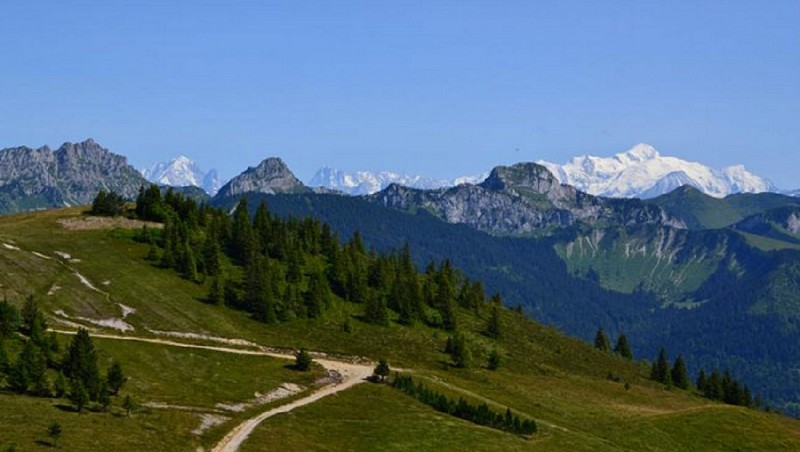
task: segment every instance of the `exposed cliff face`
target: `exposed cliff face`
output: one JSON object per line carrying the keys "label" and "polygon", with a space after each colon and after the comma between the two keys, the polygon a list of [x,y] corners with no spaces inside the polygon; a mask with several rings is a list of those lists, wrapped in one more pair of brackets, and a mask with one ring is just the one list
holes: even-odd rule
{"label": "exposed cliff face", "polygon": [[130,199],[135,197],[140,186],[148,183],[127,161],[125,157],[112,153],[90,139],[80,143],[65,143],[55,151],[46,146],[36,149],[25,147],[19,147],[0,150],[0,212],[5,213],[60,206],[89,204],[101,189],[112,190]]}
{"label": "exposed cliff face", "polygon": [[613,200],[596,197],[579,191],[568,185],[563,185],[543,166],[532,163],[522,163],[508,167],[501,166],[494,169],[486,180],[478,185],[465,184],[447,189],[429,190],[420,190],[394,185],[368,198],[384,206],[402,210],[424,209],[449,222],[466,224],[488,233],[504,235],[519,235],[541,233],[553,228],[567,227],[579,223],[594,225],[609,223],[624,225],[656,224],[682,228],[684,223],[669,216],[660,208],[647,205],[637,200]]}
{"label": "exposed cliff face", "polygon": [[256,167],[250,167],[238,176],[234,178],[222,187],[217,194],[218,198],[237,196],[247,193],[263,193],[267,194],[290,193],[301,193],[310,191],[289,169],[281,159],[272,157],[264,160]]}

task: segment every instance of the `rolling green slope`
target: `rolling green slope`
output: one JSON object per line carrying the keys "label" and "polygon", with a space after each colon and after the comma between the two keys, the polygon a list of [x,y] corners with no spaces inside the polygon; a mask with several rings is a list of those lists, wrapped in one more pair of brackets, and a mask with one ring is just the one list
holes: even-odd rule
{"label": "rolling green slope", "polygon": [[683,186],[667,194],[645,201],[663,208],[670,214],[684,221],[689,229],[713,229],[726,227],[738,222],[749,216],[786,206],[800,206],[800,198],[786,196],[773,193],[765,193],[753,194],[747,193],[731,195],[722,199],[711,197],[690,186]]}
{"label": "rolling green slope", "polygon": [[[69,230],[59,224],[59,219],[79,217],[79,209],[70,209],[0,218],[0,275],[9,300],[16,305],[31,291],[45,310],[52,325],[71,330],[79,323],[106,334],[220,345],[210,337],[179,337],[176,333],[192,333],[244,340],[263,345],[293,348],[305,347],[330,354],[362,355],[372,359],[386,357],[393,367],[402,367],[435,389],[485,403],[499,410],[506,407],[537,420],[541,432],[529,438],[482,428],[439,413],[390,387],[362,385],[265,422],[245,444],[244,450],[264,450],[279,443],[286,450],[366,450],[414,447],[420,450],[507,449],[592,450],[673,449],[699,444],[711,447],[761,450],[777,446],[800,448],[800,424],[781,416],[712,403],[688,391],[666,390],[648,379],[648,366],[601,351],[511,311],[502,311],[502,337],[493,340],[484,334],[489,306],[476,310],[459,308],[457,316],[475,357],[474,368],[454,369],[443,350],[448,334],[421,324],[407,327],[393,321],[385,327],[361,321],[364,306],[336,298],[320,319],[300,319],[267,326],[236,310],[202,303],[207,287],[181,279],[174,271],[155,267],[144,259],[148,246],[133,240],[133,232],[123,229]],[[198,412],[175,408],[148,408],[125,418],[116,400],[110,413],[79,414],[57,408],[66,402],[2,392],[0,396],[0,432],[13,432],[13,436],[0,435],[0,448],[14,444],[24,451],[47,447],[46,426],[57,420],[64,428],[61,445],[67,450],[96,450],[100,444],[119,450],[188,450],[211,446],[240,421],[270,406],[223,415],[229,419],[199,435],[190,433],[201,422]],[[315,377],[286,369],[280,362],[264,357],[245,357],[208,350],[177,349],[171,346],[95,339],[103,364],[111,355],[123,363],[131,379],[124,390],[142,401],[212,410],[220,402],[242,402],[287,380],[311,388]],[[503,355],[503,365],[496,372],[484,368],[489,352],[495,348]],[[134,328],[124,332],[91,323],[103,319],[119,319]],[[225,346],[252,349],[245,344],[225,342]],[[136,309],[123,317],[121,305]],[[341,326],[349,320],[353,331],[345,332]],[[172,337],[157,333],[171,330]]]}

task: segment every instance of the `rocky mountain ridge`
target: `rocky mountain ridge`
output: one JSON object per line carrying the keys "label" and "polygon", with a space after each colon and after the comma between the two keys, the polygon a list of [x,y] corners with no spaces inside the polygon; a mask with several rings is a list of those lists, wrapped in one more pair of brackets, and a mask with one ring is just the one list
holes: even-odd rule
{"label": "rocky mountain ridge", "polygon": [[638,200],[605,199],[584,193],[571,186],[560,183],[545,167],[535,163],[521,163],[516,165],[495,167],[485,181],[477,185],[463,184],[452,188],[432,190],[418,190],[394,184],[382,191],[369,197],[372,201],[387,207],[409,211],[423,209],[451,223],[466,224],[488,233],[503,235],[521,235],[542,233],[554,228],[570,227],[579,223],[593,225],[609,222],[622,225],[656,224],[680,228],[686,227],[681,221],[670,216],[660,207],[645,204]]}
{"label": "rocky mountain ridge", "polygon": [[36,149],[24,146],[0,150],[0,212],[10,213],[29,210],[88,204],[93,200],[99,190],[112,190],[127,198],[135,198],[139,187],[148,183],[135,168],[128,164],[126,157],[112,153],[90,138],[80,143],[65,143],[53,152],[47,145]]}

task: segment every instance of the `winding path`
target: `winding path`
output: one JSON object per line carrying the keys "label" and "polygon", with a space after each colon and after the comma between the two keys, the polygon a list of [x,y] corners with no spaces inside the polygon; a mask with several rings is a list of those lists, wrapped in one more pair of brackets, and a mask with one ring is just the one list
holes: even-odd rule
{"label": "winding path", "polygon": [[[340,380],[319,389],[307,396],[261,413],[256,416],[241,423],[228,433],[211,451],[216,452],[235,452],[256,427],[265,420],[275,415],[288,412],[294,409],[314,402],[322,398],[350,388],[365,381],[372,374],[374,364],[357,364],[325,358],[315,358],[315,361],[329,371],[334,372],[340,376]],[[294,360],[295,356],[289,353],[279,353],[274,351],[260,350],[249,350],[229,347],[193,344],[164,339],[96,333],[92,333],[92,337],[106,339],[142,342],[186,348],[201,349],[236,354],[266,356],[281,359]],[[55,333],[69,335],[75,335],[76,331],[49,329]]]}

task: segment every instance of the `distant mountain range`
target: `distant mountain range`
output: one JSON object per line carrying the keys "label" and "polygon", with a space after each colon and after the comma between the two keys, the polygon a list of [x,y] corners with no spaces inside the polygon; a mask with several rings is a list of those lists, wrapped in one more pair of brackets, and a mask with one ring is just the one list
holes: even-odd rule
{"label": "distant mountain range", "polygon": [[455,186],[466,183],[476,184],[482,181],[487,177],[488,173],[476,176],[467,176],[450,180],[430,178],[416,175],[404,175],[386,171],[377,172],[363,171],[348,172],[327,167],[323,167],[317,171],[307,184],[311,187],[321,187],[351,195],[366,195],[373,194],[384,189],[393,183],[412,188],[432,189]]}
{"label": "distant mountain range", "polygon": [[[540,160],[537,163],[547,168],[561,183],[570,185],[586,193],[604,197],[649,199],[668,193],[681,186],[689,185],[708,195],[720,198],[737,193],[777,192],[791,196],[800,196],[800,190],[778,190],[771,181],[750,172],[741,165],[735,165],[718,170],[699,163],[662,155],[650,145],[638,144],[629,150],[610,157],[585,156],[575,157],[563,165]],[[305,184],[309,187],[338,192],[354,196],[375,194],[394,184],[412,188],[430,190],[468,184],[477,185],[489,176],[489,172],[477,175],[459,177],[454,179],[439,179],[416,175],[401,174],[389,171],[345,171],[325,166],[319,169]],[[213,197],[224,183],[214,169],[204,173],[192,160],[185,156],[179,156],[168,161],[159,163],[141,172],[147,179],[157,184],[173,186],[197,186]]]}
{"label": "distant mountain range", "polygon": [[[586,193],[598,196],[620,198],[653,198],[670,192],[683,185],[690,185],[711,196],[722,197],[737,193],[778,192],[773,183],[764,178],[749,172],[741,165],[732,166],[717,170],[699,163],[661,155],[655,148],[646,144],[638,144],[629,150],[610,157],[582,156],[574,158],[564,165],[542,161],[536,162],[549,169],[561,183],[570,185]],[[489,174],[462,177],[451,180],[429,178],[417,175],[402,175],[390,172],[373,172],[365,171],[349,172],[323,167],[307,182],[310,187],[323,187],[352,195],[364,195],[377,193],[392,184],[396,184],[419,189],[432,189],[457,186],[464,183],[477,184],[485,179]],[[800,190],[791,192],[796,197]]]}
{"label": "distant mountain range", "polygon": [[722,197],[737,193],[776,192],[776,187],[768,180],[749,172],[741,165],[732,166],[717,170],[696,162],[690,162],[673,157],[663,156],[652,146],[645,144],[638,144],[629,150],[608,158],[589,156],[576,157],[563,165],[542,161],[537,162],[549,169],[561,182],[591,194],[608,197],[626,197],[652,198],[668,193],[681,186],[690,185],[711,196]]}
{"label": "distant mountain range", "polygon": [[181,155],[164,162],[160,162],[147,169],[141,171],[142,175],[151,182],[161,185],[165,185],[177,187],[193,186],[201,188],[209,194],[213,196],[222,187],[222,182],[219,177],[217,171],[213,169],[205,172],[194,162],[186,156]]}

